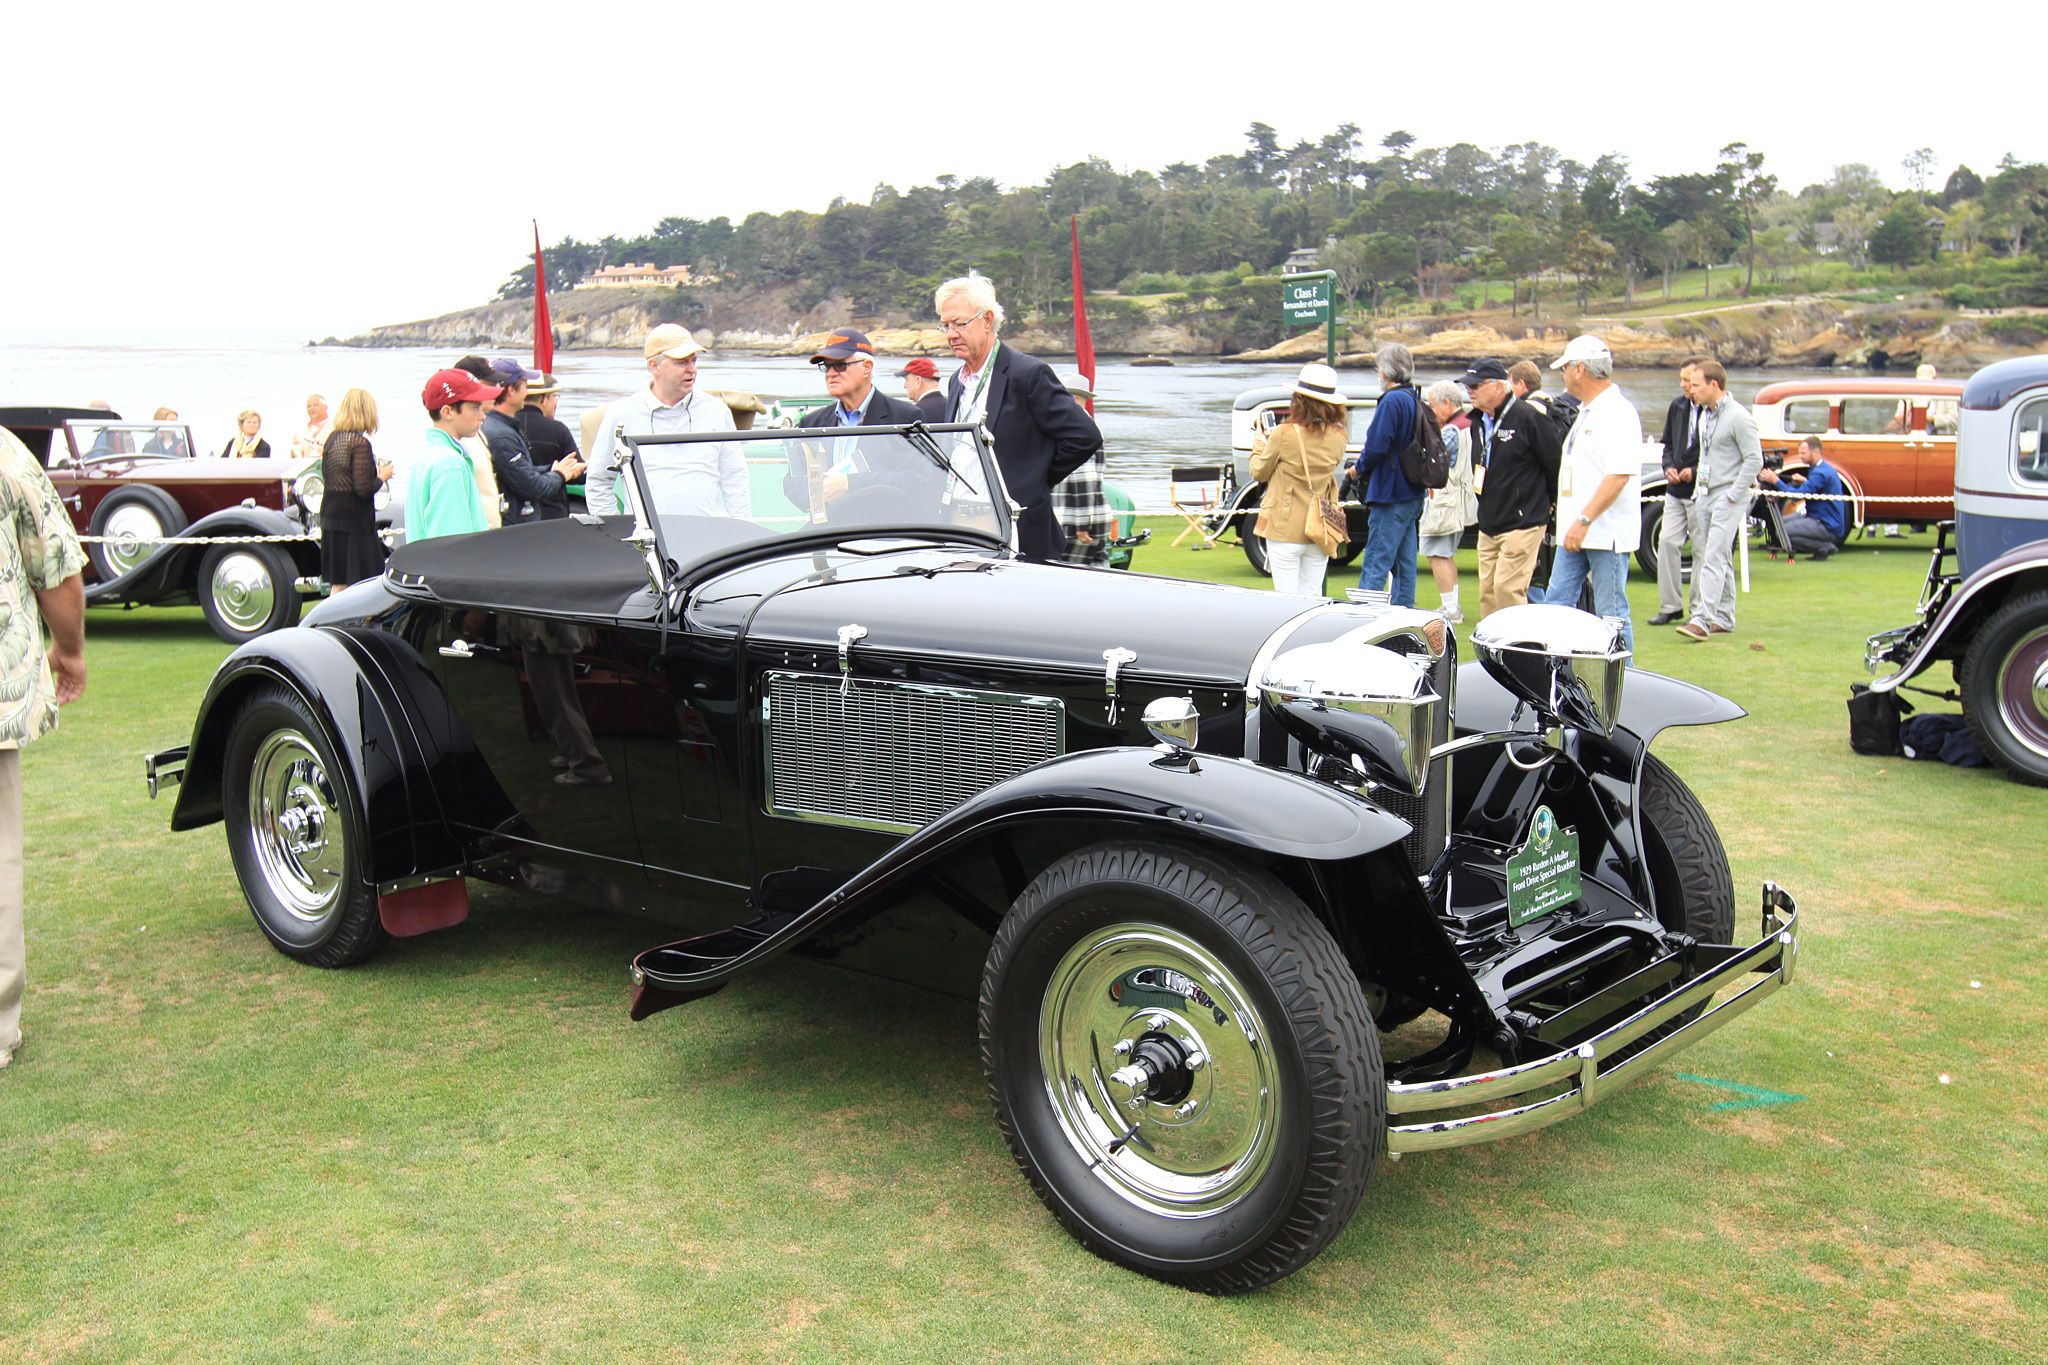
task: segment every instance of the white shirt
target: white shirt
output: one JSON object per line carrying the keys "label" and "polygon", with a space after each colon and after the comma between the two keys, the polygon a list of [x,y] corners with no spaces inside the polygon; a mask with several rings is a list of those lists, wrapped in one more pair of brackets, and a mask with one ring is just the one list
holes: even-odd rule
{"label": "white shirt", "polygon": [[1606,477],[1627,474],[1628,485],[1586,531],[1583,548],[1635,552],[1641,541],[1641,466],[1643,443],[1641,416],[1617,385],[1611,385],[1582,407],[1565,443],[1560,472],[1556,525],[1560,539],[1577,520]]}
{"label": "white shirt", "polygon": [[[751,497],[743,449],[736,443],[709,442],[647,447],[639,453],[660,513],[751,518]],[[729,407],[720,399],[697,388],[675,405],[662,405],[650,386],[611,405],[602,420],[587,463],[586,506],[600,516],[624,509],[615,485],[617,477],[615,432],[622,428],[627,435],[655,435],[736,430]]]}

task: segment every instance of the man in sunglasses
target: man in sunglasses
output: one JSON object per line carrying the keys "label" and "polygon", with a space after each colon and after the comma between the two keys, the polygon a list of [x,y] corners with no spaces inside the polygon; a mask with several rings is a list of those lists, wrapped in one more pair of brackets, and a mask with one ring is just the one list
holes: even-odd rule
{"label": "man in sunglasses", "polygon": [[[913,404],[882,393],[874,387],[874,346],[862,331],[840,327],[809,360],[822,371],[831,403],[807,413],[797,424],[801,428],[820,429],[910,424],[921,416]],[[849,493],[868,487],[901,486],[918,476],[918,467],[895,458],[897,443],[892,442],[886,456],[878,442],[866,449],[856,440],[826,442],[809,453],[818,459],[808,462],[801,442],[792,451],[782,487],[792,503],[818,516]],[[936,473],[928,463],[922,469]]]}

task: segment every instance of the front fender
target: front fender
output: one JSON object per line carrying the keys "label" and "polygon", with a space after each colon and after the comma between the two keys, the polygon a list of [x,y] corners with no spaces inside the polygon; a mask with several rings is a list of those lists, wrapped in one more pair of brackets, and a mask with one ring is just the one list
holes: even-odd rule
{"label": "front fender", "polygon": [[[118,578],[93,584],[86,589],[88,605],[128,602],[149,604],[196,594],[200,561],[211,547],[204,544],[165,544]],[[181,538],[229,538],[245,536],[280,536],[309,537],[302,543],[282,546],[304,572],[309,564],[317,565],[317,545],[301,523],[269,507],[236,507],[216,511],[191,523],[176,534]]]}
{"label": "front fender", "polygon": [[814,936],[888,894],[906,878],[1006,826],[1028,821],[1077,820],[1159,832],[1175,839],[1256,849],[1262,856],[1336,864],[1397,845],[1413,831],[1410,823],[1333,787],[1240,759],[1200,755],[1194,764],[1177,763],[1146,747],[1086,750],[1051,759],[984,791],[913,834],[805,911],[647,951],[634,960],[634,980],[651,1008],[636,1004],[636,1016],[718,989],[736,971]]}
{"label": "front fender", "polygon": [[[1663,728],[1720,723],[1742,718],[1747,712],[1732,701],[1698,685],[1637,668],[1627,670],[1622,703],[1616,725],[1640,739],[1646,748]],[[1473,660],[1459,665],[1456,694],[1456,720],[1458,731],[1480,733],[1508,730],[1518,702]]]}
{"label": "front fender", "polygon": [[368,846],[370,875],[379,886],[449,865],[446,857],[423,859],[415,834],[417,796],[427,793],[419,749],[393,700],[381,670],[368,665],[343,634],[325,629],[290,628],[263,636],[236,649],[217,670],[200,705],[191,738],[185,775],[171,819],[172,830],[192,829],[223,819],[223,772],[229,727],[248,696],[266,684],[280,684],[297,694],[325,726],[334,748],[346,764]]}

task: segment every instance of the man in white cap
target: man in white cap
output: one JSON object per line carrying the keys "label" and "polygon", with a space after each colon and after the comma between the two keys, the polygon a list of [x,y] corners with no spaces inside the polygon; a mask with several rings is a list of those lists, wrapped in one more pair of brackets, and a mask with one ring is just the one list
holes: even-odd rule
{"label": "man in white cap", "polygon": [[1591,584],[1597,614],[1621,622],[1624,645],[1633,650],[1633,634],[1625,588],[1629,557],[1640,545],[1642,425],[1638,411],[1612,380],[1613,358],[1604,340],[1589,334],[1574,338],[1550,368],[1560,372],[1566,390],[1579,404],[1578,415],[1563,445],[1556,504],[1556,526],[1560,544],[1543,601],[1575,607],[1588,580]]}
{"label": "man in white cap", "polygon": [[[698,357],[707,351],[682,325],[666,324],[651,329],[642,348],[651,380],[643,390],[611,404],[592,444],[586,481],[586,505],[592,513],[609,514],[625,510],[624,498],[617,487],[618,432],[637,435],[735,431],[735,424],[725,403],[714,395],[697,392]],[[640,455],[661,512],[668,514],[751,517],[748,474],[740,447],[731,442],[703,442],[647,447]]]}

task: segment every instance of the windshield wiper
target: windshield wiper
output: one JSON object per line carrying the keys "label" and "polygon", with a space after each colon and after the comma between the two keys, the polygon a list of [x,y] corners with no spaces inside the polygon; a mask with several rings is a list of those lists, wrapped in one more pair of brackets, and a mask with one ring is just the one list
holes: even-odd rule
{"label": "windshield wiper", "polygon": [[979,491],[961,474],[944,452],[922,420],[909,424],[904,430],[904,436],[917,450],[966,488],[969,496],[980,497]]}

